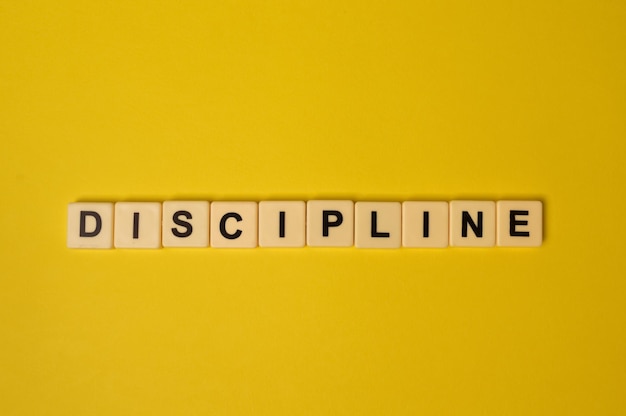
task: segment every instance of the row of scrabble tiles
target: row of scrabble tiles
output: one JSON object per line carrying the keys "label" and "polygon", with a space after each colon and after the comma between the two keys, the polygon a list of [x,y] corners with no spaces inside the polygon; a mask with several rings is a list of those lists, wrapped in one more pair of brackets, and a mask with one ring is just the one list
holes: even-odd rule
{"label": "row of scrabble tiles", "polygon": [[541,201],[453,201],[355,202],[348,200],[312,200],[308,201],[215,202],[201,201],[129,202],[106,203],[86,202],[68,204],[68,248],[113,248],[210,247],[223,248],[286,247],[331,247],[386,248],[413,247],[420,248],[509,246],[514,247],[534,247],[542,245],[543,213]]}

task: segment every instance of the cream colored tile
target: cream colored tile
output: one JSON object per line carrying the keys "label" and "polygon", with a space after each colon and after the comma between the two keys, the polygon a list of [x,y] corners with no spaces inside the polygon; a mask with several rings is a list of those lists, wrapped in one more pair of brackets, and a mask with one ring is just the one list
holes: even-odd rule
{"label": "cream colored tile", "polygon": [[347,200],[311,200],[307,202],[307,245],[315,247],[349,247],[354,245],[354,202]]}
{"label": "cream colored tile", "polygon": [[543,235],[543,209],[541,201],[497,201],[497,246],[520,247],[536,247],[542,245]]}
{"label": "cream colored tile", "polygon": [[402,205],[402,239],[404,247],[435,248],[439,248],[448,247],[449,233],[449,207],[448,202],[436,201],[405,201]]}
{"label": "cream colored tile", "polygon": [[258,204],[255,202],[221,202],[211,202],[210,235],[210,239],[211,247],[220,248],[252,248],[257,247],[257,212]]}
{"label": "cream colored tile", "polygon": [[402,220],[401,205],[399,202],[357,202],[355,205],[355,246],[358,248],[399,248],[401,245],[401,224]]}
{"label": "cream colored tile", "polygon": [[209,243],[209,201],[164,201],[163,206],[162,233],[162,243],[164,247],[208,247]]}
{"label": "cream colored tile", "polygon": [[494,247],[496,238],[496,221],[495,202],[491,201],[468,201],[458,200],[450,202],[450,246],[461,247]]}
{"label": "cream colored tile", "polygon": [[115,204],[115,229],[114,240],[116,248],[148,248],[155,249],[161,247],[161,203],[155,202],[119,202]]}
{"label": "cream colored tile", "polygon": [[73,248],[104,249],[110,249],[113,245],[113,203],[97,203],[72,203],[68,205],[67,234],[67,248]]}
{"label": "cream colored tile", "polygon": [[305,245],[306,209],[305,201],[263,201],[259,203],[259,247],[302,247]]}

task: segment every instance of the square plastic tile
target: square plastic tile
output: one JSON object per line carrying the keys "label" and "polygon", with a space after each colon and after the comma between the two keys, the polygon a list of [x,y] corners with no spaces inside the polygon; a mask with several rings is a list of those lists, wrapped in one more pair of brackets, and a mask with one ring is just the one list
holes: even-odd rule
{"label": "square plastic tile", "polygon": [[161,247],[161,203],[155,202],[119,202],[115,204],[115,228],[114,240],[116,248],[146,248],[155,249]]}
{"label": "square plastic tile", "polygon": [[349,247],[354,245],[354,202],[349,200],[311,200],[307,202],[307,245],[315,247]]}
{"label": "square plastic tile", "polygon": [[164,247],[208,247],[209,243],[209,201],[164,201],[163,206],[162,231],[162,243]]}
{"label": "square plastic tile", "polygon": [[73,248],[104,249],[109,249],[113,247],[113,203],[72,203],[68,205],[67,232],[67,248]]}
{"label": "square plastic tile", "polygon": [[355,246],[358,248],[399,248],[401,245],[401,224],[402,220],[401,205],[399,202],[357,202],[355,205]]}
{"label": "square plastic tile", "polygon": [[494,247],[496,238],[496,222],[495,201],[466,201],[458,200],[450,202],[450,246],[461,247]]}
{"label": "square plastic tile", "polygon": [[259,203],[259,246],[264,247],[303,247],[305,244],[306,222],[306,206],[304,201],[263,201]]}
{"label": "square plastic tile", "polygon": [[541,201],[497,201],[497,246],[520,247],[536,247],[542,245],[543,237],[543,206]]}
{"label": "square plastic tile", "polygon": [[407,201],[402,204],[402,239],[404,247],[431,248],[441,248],[448,247],[449,239],[449,206],[448,202],[438,201]]}
{"label": "square plastic tile", "polygon": [[255,202],[211,202],[210,235],[210,239],[211,247],[220,248],[252,248],[257,247],[257,231],[258,227],[257,218],[258,204]]}

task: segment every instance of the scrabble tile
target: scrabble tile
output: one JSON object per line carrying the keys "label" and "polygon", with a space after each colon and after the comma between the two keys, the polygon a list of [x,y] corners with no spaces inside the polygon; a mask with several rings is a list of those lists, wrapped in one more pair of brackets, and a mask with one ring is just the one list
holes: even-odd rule
{"label": "scrabble tile", "polygon": [[354,245],[354,202],[347,200],[311,200],[307,202],[307,245],[315,247],[349,247]]}
{"label": "scrabble tile", "polygon": [[305,244],[305,231],[306,223],[305,219],[306,211],[306,206],[304,201],[261,201],[258,206],[259,212],[259,246],[264,247],[303,247]]}
{"label": "scrabble tile", "polygon": [[357,202],[355,205],[355,246],[358,248],[399,248],[401,244],[401,223],[402,219],[401,210],[401,204],[398,202]]}
{"label": "scrabble tile", "polygon": [[541,201],[497,201],[497,246],[520,247],[536,247],[542,245],[543,235],[543,209]]}
{"label": "scrabble tile", "polygon": [[70,203],[68,207],[67,232],[67,248],[111,249],[113,245],[113,203]]}
{"label": "scrabble tile", "polygon": [[257,247],[257,202],[211,202],[210,235],[211,247],[220,248],[252,248]]}
{"label": "scrabble tile", "polygon": [[405,201],[402,205],[402,243],[403,247],[436,248],[448,247],[449,235],[448,227],[449,219],[449,207],[448,202],[436,201],[431,202],[413,201]]}
{"label": "scrabble tile", "polygon": [[494,247],[496,238],[496,218],[495,202],[491,201],[468,201],[458,200],[450,202],[449,218],[450,234],[450,246],[461,247]]}
{"label": "scrabble tile", "polygon": [[162,208],[163,212],[162,223],[162,245],[165,247],[208,247],[209,243],[209,201],[165,201]]}
{"label": "scrabble tile", "polygon": [[155,202],[119,202],[115,204],[115,229],[114,240],[116,248],[151,248],[153,249],[161,247],[161,203]]}

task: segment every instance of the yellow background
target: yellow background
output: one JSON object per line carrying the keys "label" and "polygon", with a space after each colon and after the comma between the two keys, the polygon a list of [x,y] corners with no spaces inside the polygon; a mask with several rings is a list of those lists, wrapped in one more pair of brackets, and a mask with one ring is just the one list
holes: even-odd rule
{"label": "yellow background", "polygon": [[[257,1],[119,1],[0,1],[0,259],[0,415],[164,415],[187,414],[244,415],[351,414],[402,415],[622,415],[626,413],[626,315],[625,220],[626,4],[621,1]],[[71,251],[65,247],[67,203],[76,201],[161,200],[183,198],[223,200],[346,198],[369,200],[541,198],[545,205],[545,243],[540,249],[358,250],[354,249],[154,250]]]}

